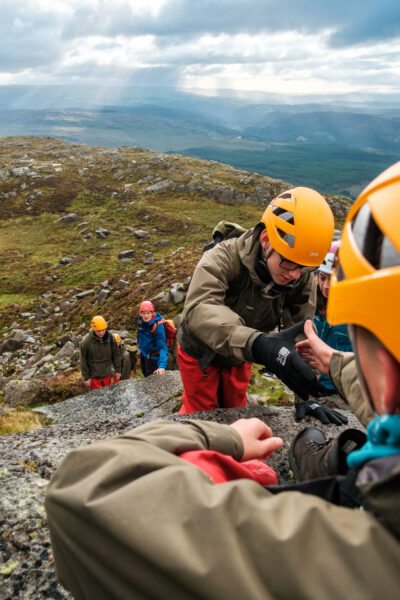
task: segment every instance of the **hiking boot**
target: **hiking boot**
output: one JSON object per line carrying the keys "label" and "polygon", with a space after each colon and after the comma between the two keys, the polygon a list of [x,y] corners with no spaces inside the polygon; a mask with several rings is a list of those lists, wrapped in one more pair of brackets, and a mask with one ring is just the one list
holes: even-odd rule
{"label": "hiking boot", "polygon": [[367,441],[366,435],[358,429],[348,429],[344,431],[336,438],[327,440],[324,433],[321,429],[315,427],[311,427],[303,430],[297,434],[292,443],[289,450],[289,462],[296,481],[302,481],[336,475],[343,475],[348,472],[347,459],[348,454],[354,450],[361,448]]}

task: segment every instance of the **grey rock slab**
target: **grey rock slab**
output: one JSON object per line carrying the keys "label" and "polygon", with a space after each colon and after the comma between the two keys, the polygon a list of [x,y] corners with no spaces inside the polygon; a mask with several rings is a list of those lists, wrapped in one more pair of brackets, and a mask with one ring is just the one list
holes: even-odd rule
{"label": "grey rock slab", "polygon": [[74,354],[75,350],[75,346],[72,341],[67,341],[62,347],[56,354],[54,357],[54,361],[59,361],[65,359],[65,358],[69,358]]}
{"label": "grey rock slab", "polygon": [[122,289],[123,289],[129,286],[131,282],[121,279],[119,280],[118,280],[116,284],[117,288]]}
{"label": "grey rock slab", "polygon": [[143,239],[148,237],[149,235],[149,233],[147,231],[138,229],[140,230],[134,230],[134,236],[138,239]]}
{"label": "grey rock slab", "polygon": [[67,215],[63,216],[58,219],[58,222],[64,223],[67,222],[73,222],[78,220],[78,215],[75,213],[68,213]]}
{"label": "grey rock slab", "polygon": [[41,381],[37,379],[23,380],[14,379],[7,383],[4,389],[4,403],[9,406],[14,407],[21,405],[28,405],[37,401],[41,394],[49,388]]}
{"label": "grey rock slab", "polygon": [[67,399],[63,402],[40,408],[39,410],[58,423],[71,424],[78,422],[88,422],[92,420],[99,421],[111,418],[134,416],[142,413],[146,414],[162,405],[169,397],[178,394],[183,389],[179,371],[167,371],[162,375],[154,375],[142,380],[127,380],[106,388],[91,391],[76,397]]}
{"label": "grey rock slab", "polygon": [[118,254],[118,259],[127,259],[133,257],[135,254],[135,250],[125,250],[127,251],[123,251]]}
{"label": "grey rock slab", "polygon": [[98,304],[103,304],[108,298],[111,294],[111,290],[105,289],[101,289],[99,293],[98,294],[97,300]]}
{"label": "grey rock slab", "polygon": [[16,330],[14,334],[12,339],[16,341],[18,341],[26,343],[31,343],[29,344],[35,343],[35,339],[32,336],[32,332],[29,330],[26,331],[22,330]]}
{"label": "grey rock slab", "polygon": [[81,292],[79,292],[75,297],[79,300],[95,295],[95,291],[92,289]]}

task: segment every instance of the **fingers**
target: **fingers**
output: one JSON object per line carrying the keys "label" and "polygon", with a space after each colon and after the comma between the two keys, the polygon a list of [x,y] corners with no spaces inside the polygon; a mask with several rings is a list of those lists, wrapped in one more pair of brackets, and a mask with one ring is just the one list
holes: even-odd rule
{"label": "fingers", "polygon": [[296,412],[295,417],[296,421],[299,421],[303,419],[306,413],[307,407],[308,406],[304,403],[299,403],[295,405]]}
{"label": "fingers", "polygon": [[324,409],[320,407],[320,408],[315,409],[315,416],[324,424],[329,425],[331,421],[330,420],[327,416]]}
{"label": "fingers", "polygon": [[264,459],[271,456],[274,452],[282,447],[284,443],[280,437],[272,437],[265,440],[259,441],[258,446],[258,450],[256,458]]}
{"label": "fingers", "polygon": [[242,440],[243,446],[243,454],[241,460],[243,461],[255,458],[262,458],[270,454],[276,449],[282,446],[283,442],[280,438],[272,438],[272,429],[262,421],[256,418],[250,419],[241,419],[231,424],[231,425],[239,434]]}
{"label": "fingers", "polygon": [[304,324],[304,332],[306,335],[308,339],[308,340],[313,339],[316,337],[318,337],[315,332],[313,326],[311,319],[307,319]]}

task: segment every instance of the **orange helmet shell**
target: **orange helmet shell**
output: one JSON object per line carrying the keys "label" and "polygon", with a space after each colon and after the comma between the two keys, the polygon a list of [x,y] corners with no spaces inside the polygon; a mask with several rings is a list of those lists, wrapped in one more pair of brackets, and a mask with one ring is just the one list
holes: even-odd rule
{"label": "orange helmet shell", "polygon": [[298,187],[282,193],[271,202],[266,209],[261,219],[266,227],[269,241],[273,249],[289,261],[306,266],[320,266],[330,248],[334,230],[334,218],[331,210],[325,199],[317,191],[303,187]]}
{"label": "orange helmet shell", "polygon": [[91,322],[91,328],[96,331],[99,331],[107,329],[107,323],[103,317],[98,315],[98,316],[93,317],[92,321]]}
{"label": "orange helmet shell", "polygon": [[400,263],[389,266],[372,265],[355,235],[355,221],[361,209],[367,204],[370,212],[370,221],[374,221],[379,235],[388,240],[393,248],[392,254],[400,253],[400,161],[373,180],[360,195],[350,210],[345,222],[340,250],[338,256],[338,266],[332,275],[327,308],[327,320],[333,325],[348,323],[363,327],[375,335],[400,363],[400,316],[399,303],[400,281]]}

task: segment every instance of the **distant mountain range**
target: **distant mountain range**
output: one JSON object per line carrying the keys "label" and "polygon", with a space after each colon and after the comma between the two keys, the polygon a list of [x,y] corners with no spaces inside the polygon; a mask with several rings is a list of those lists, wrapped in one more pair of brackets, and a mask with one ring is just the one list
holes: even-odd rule
{"label": "distant mountain range", "polygon": [[296,185],[308,185],[321,191],[354,196],[378,173],[397,160],[400,154],[400,111],[396,106],[380,103],[292,104],[253,101],[231,97],[211,97],[166,90],[131,88],[120,91],[113,88],[97,89],[87,87],[67,88],[63,87],[1,86],[0,91],[0,136],[31,135],[50,136],[77,143],[115,147],[123,145],[143,147],[162,152],[180,153],[227,163],[237,167],[289,181]]}

